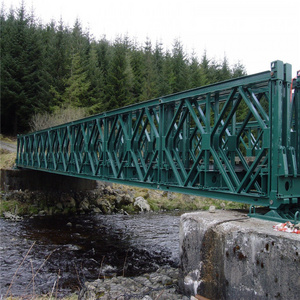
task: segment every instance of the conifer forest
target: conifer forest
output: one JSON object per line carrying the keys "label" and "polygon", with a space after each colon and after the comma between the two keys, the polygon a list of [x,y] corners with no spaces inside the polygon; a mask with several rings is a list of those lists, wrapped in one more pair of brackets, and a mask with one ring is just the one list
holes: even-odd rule
{"label": "conifer forest", "polygon": [[210,58],[204,49],[200,58],[194,53],[186,53],[185,47],[180,40],[174,40],[171,49],[165,49],[163,42],[157,42],[154,46],[147,37],[143,43],[127,36],[117,36],[113,41],[107,40],[104,35],[99,39],[94,38],[88,30],[83,30],[81,23],[78,19],[72,27],[65,25],[63,20],[43,24],[21,4],[19,8],[6,10],[2,7],[0,15],[1,87],[1,134],[13,135],[29,132],[32,117],[37,114],[54,114],[61,109],[69,107],[83,109],[90,115],[110,110],[143,101],[216,82],[246,75],[245,67],[239,63],[231,66],[225,56],[221,62]]}

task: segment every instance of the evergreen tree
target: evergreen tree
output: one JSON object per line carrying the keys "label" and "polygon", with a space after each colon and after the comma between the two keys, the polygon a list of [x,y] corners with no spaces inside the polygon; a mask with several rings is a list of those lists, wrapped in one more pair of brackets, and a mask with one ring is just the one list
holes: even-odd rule
{"label": "evergreen tree", "polygon": [[111,59],[108,77],[108,85],[107,87],[109,100],[105,109],[110,110],[115,108],[122,107],[131,102],[131,89],[133,85],[133,75],[132,70],[130,64],[130,58],[128,54],[128,45],[127,41],[122,41],[119,37],[114,44],[112,59]]}
{"label": "evergreen tree", "polygon": [[163,74],[163,72],[165,56],[163,52],[163,47],[162,43],[157,42],[155,48],[153,55],[153,64],[154,64],[153,68],[155,73],[155,77],[156,97],[162,96],[165,89],[165,80]]}
{"label": "evergreen tree", "polygon": [[35,22],[27,14],[23,2],[20,7],[16,12],[16,18],[14,11],[11,11],[7,24],[3,24],[1,39],[2,64],[1,75],[1,100],[2,104],[1,115],[2,130],[7,133],[14,134],[29,128],[28,123],[32,115],[38,110],[43,110],[47,109],[48,99],[48,89],[45,70],[43,68],[42,44],[40,43]]}
{"label": "evergreen tree", "polygon": [[49,109],[56,104],[54,101],[53,96],[51,92],[51,87],[55,85],[55,78],[58,74],[53,72],[54,66],[55,57],[54,54],[56,50],[55,44],[56,30],[54,21],[52,21],[52,22],[43,28],[42,25],[39,29],[39,39],[43,46],[41,47],[42,49],[43,63],[43,68],[46,75],[47,73],[46,79],[47,79],[49,98]]}
{"label": "evergreen tree", "polygon": [[1,32],[0,36],[1,52],[1,97],[1,131],[7,133],[11,134],[15,134],[17,130],[17,117],[16,113],[18,92],[21,88],[15,78],[17,69],[17,63],[12,52],[15,46],[12,40],[12,36],[17,31],[15,26],[16,22],[13,9],[6,18],[3,9],[1,12],[1,26],[0,28]]}
{"label": "evergreen tree", "polygon": [[206,50],[205,50],[201,60],[200,67],[202,71],[203,75],[203,85],[207,85],[207,84],[215,82],[216,79],[214,77],[212,73],[210,65],[210,61],[207,56]]}
{"label": "evergreen tree", "polygon": [[100,112],[102,107],[102,103],[104,96],[104,79],[103,72],[99,66],[98,52],[97,51],[95,42],[92,42],[89,54],[88,70],[87,77],[89,78],[90,84],[90,89],[89,96],[90,100],[89,109],[92,114]]}
{"label": "evergreen tree", "polygon": [[228,62],[227,57],[225,56],[222,63],[221,67],[218,71],[217,81],[222,81],[230,79],[232,77],[230,68]]}
{"label": "evergreen tree", "polygon": [[98,61],[97,65],[99,68],[99,72],[101,77],[99,81],[101,92],[99,99],[99,101],[93,107],[91,111],[93,113],[98,113],[106,110],[107,104],[109,101],[109,92],[108,77],[112,52],[112,47],[105,37],[103,37],[99,42],[95,44],[95,49],[96,47]]}
{"label": "evergreen tree", "polygon": [[172,92],[177,92],[182,91],[188,89],[189,85],[189,75],[187,63],[186,55],[183,50],[183,46],[179,40],[176,40],[173,47],[172,54],[172,66],[174,77],[174,81],[172,84]]}
{"label": "evergreen tree", "polygon": [[135,103],[145,99],[142,98],[142,90],[144,71],[145,67],[144,54],[142,50],[137,46],[139,45],[134,45],[131,50],[129,56],[130,54],[130,65],[132,69],[133,76],[132,97],[130,103]]}
{"label": "evergreen tree", "polygon": [[[26,97],[29,101],[28,106],[30,107],[35,106],[34,111],[30,110],[30,114],[29,118],[31,118],[32,114],[39,112],[48,111],[51,98],[51,94],[49,92],[49,82],[51,82],[51,77],[48,72],[47,63],[45,59],[45,51],[44,53],[45,46],[43,43],[43,30],[41,24],[39,27],[35,22],[32,16],[30,27],[29,28],[27,54],[28,52],[28,61],[32,63],[27,64],[26,72],[26,76],[24,76],[24,80],[26,83],[26,91],[27,89]],[[29,102],[34,102],[34,106],[33,104]]]}
{"label": "evergreen tree", "polygon": [[157,89],[156,85],[157,79],[157,73],[155,72],[155,68],[154,59],[152,51],[152,46],[151,42],[148,38],[145,43],[144,52],[144,56],[145,60],[144,62],[143,79],[141,93],[141,99],[142,101],[147,100],[154,98],[157,94]]}
{"label": "evergreen tree", "polygon": [[79,19],[77,18],[73,27],[72,30],[71,37],[70,35],[71,41],[70,39],[71,47],[71,51],[72,55],[79,53],[80,56],[82,61],[85,62],[88,60],[88,56],[90,45],[90,40],[89,33],[87,32],[83,32],[82,26]]}
{"label": "evergreen tree", "polygon": [[247,75],[247,73],[244,66],[239,62],[237,63],[233,66],[232,73],[232,77],[235,78],[245,76]]}
{"label": "evergreen tree", "polygon": [[81,58],[79,53],[75,53],[73,57],[71,67],[71,73],[70,77],[66,81],[66,86],[65,91],[62,97],[64,101],[64,105],[68,106],[83,107],[87,107],[91,106],[89,95],[89,92],[91,84],[87,77],[87,73],[84,69],[81,64]]}
{"label": "evergreen tree", "polygon": [[196,53],[192,53],[191,61],[189,67],[190,79],[189,88],[194,88],[199,87],[206,84],[206,78],[201,67],[197,57],[195,54]]}
{"label": "evergreen tree", "polygon": [[171,55],[169,51],[167,51],[164,57],[161,73],[161,80],[158,85],[159,93],[160,97],[161,96],[173,93],[176,79],[176,75],[174,74],[173,67],[172,63],[173,63]]}
{"label": "evergreen tree", "polygon": [[53,99],[52,102],[54,107],[59,107],[63,105],[63,101],[62,96],[65,91],[65,83],[70,73],[69,72],[71,63],[70,40],[70,34],[69,29],[65,27],[62,19],[61,19],[57,28],[53,28],[54,32],[54,36],[50,37],[48,50],[47,53],[47,58],[49,61],[49,72],[52,78],[50,90]]}

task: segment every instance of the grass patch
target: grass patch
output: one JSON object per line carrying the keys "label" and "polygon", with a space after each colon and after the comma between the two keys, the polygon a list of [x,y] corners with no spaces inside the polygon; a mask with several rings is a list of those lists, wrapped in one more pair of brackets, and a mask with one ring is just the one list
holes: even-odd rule
{"label": "grass patch", "polygon": [[3,136],[1,133],[0,136],[0,140],[8,143],[15,144],[15,145],[17,144],[16,139],[17,138],[13,137]]}
{"label": "grass patch", "polygon": [[[0,148],[0,169],[8,168],[12,168],[14,166],[16,157],[16,153],[15,152],[11,152],[5,149]],[[0,134],[0,141],[2,141],[13,145],[17,145],[17,142],[15,138],[11,137],[7,137]]]}
{"label": "grass patch", "polygon": [[2,193],[0,196],[0,216],[2,216],[4,212],[10,212],[13,214],[22,216],[25,215],[33,215],[38,213],[39,212],[39,208],[32,203],[30,202],[25,202],[19,201],[15,199],[8,199],[7,201]]}
{"label": "grass patch", "polygon": [[13,167],[15,163],[16,155],[17,154],[4,149],[0,149],[0,169],[14,168]]}
{"label": "grass patch", "polygon": [[134,198],[141,196],[147,200],[152,210],[156,212],[161,211],[171,211],[176,210],[185,211],[208,210],[210,206],[214,206],[218,209],[246,209],[250,206],[242,203],[229,201],[225,201],[216,199],[203,197],[184,194],[168,192],[164,191],[148,189],[145,188],[131,187],[114,184],[114,189],[118,189],[125,190],[133,195]]}

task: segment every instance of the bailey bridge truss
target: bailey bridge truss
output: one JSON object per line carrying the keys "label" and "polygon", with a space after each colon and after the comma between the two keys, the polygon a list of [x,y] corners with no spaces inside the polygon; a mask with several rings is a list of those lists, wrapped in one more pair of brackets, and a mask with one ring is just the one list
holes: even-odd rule
{"label": "bailey bridge truss", "polygon": [[262,206],[271,209],[263,218],[277,220],[299,220],[300,199],[300,74],[292,81],[291,65],[275,60],[271,65],[271,70],[166,96],[107,112],[83,119],[18,137],[18,147],[16,163],[17,168],[25,168],[90,179],[107,181],[169,191],[196,195],[251,204],[251,215],[255,215],[255,207]]}

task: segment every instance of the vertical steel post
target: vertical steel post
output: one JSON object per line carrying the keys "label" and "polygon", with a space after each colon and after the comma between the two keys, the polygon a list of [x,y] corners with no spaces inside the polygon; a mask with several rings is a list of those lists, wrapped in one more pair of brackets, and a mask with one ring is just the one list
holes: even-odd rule
{"label": "vertical steel post", "polygon": [[108,172],[109,167],[108,166],[109,162],[108,161],[109,157],[107,152],[109,151],[108,146],[109,127],[109,121],[108,117],[104,116],[103,121],[103,142],[102,140],[103,146],[103,153],[102,172],[102,176],[105,178],[107,178],[109,171]]}
{"label": "vertical steel post", "polygon": [[288,147],[290,143],[290,127],[291,121],[290,123],[291,117],[291,111],[290,107],[291,103],[290,98],[290,89],[292,77],[291,72],[292,68],[290,64],[285,64],[284,67],[284,72],[283,93],[283,106],[282,113],[283,111],[282,119],[283,125],[282,138],[282,142],[283,146]]}
{"label": "vertical steel post", "polygon": [[299,174],[300,168],[300,71],[298,71],[297,76],[297,78],[293,80],[293,84],[294,92],[293,99],[295,110],[295,132],[296,136],[295,140],[296,144],[295,147],[296,151],[297,163],[298,174]]}
{"label": "vertical steel post", "polygon": [[275,61],[271,63],[270,99],[269,108],[270,116],[271,136],[270,153],[271,151],[270,176],[270,207],[278,208],[277,194],[278,188],[278,179],[279,171],[282,166],[280,164],[279,156],[282,150],[282,128],[283,124],[282,120],[283,104],[283,90],[284,70],[284,66],[282,61]]}
{"label": "vertical steel post", "polygon": [[[205,131],[206,133],[209,137],[209,142],[205,150],[204,163],[204,172],[203,177],[204,177],[203,181],[203,185],[206,186],[208,185],[208,176],[210,165],[210,160],[209,162],[210,156],[210,148],[212,144],[210,137],[211,129],[212,125],[211,122],[212,122],[211,118],[212,110],[211,99],[211,95],[209,92],[206,96],[205,110],[206,116],[206,122]],[[202,176],[202,174],[199,175]]]}

